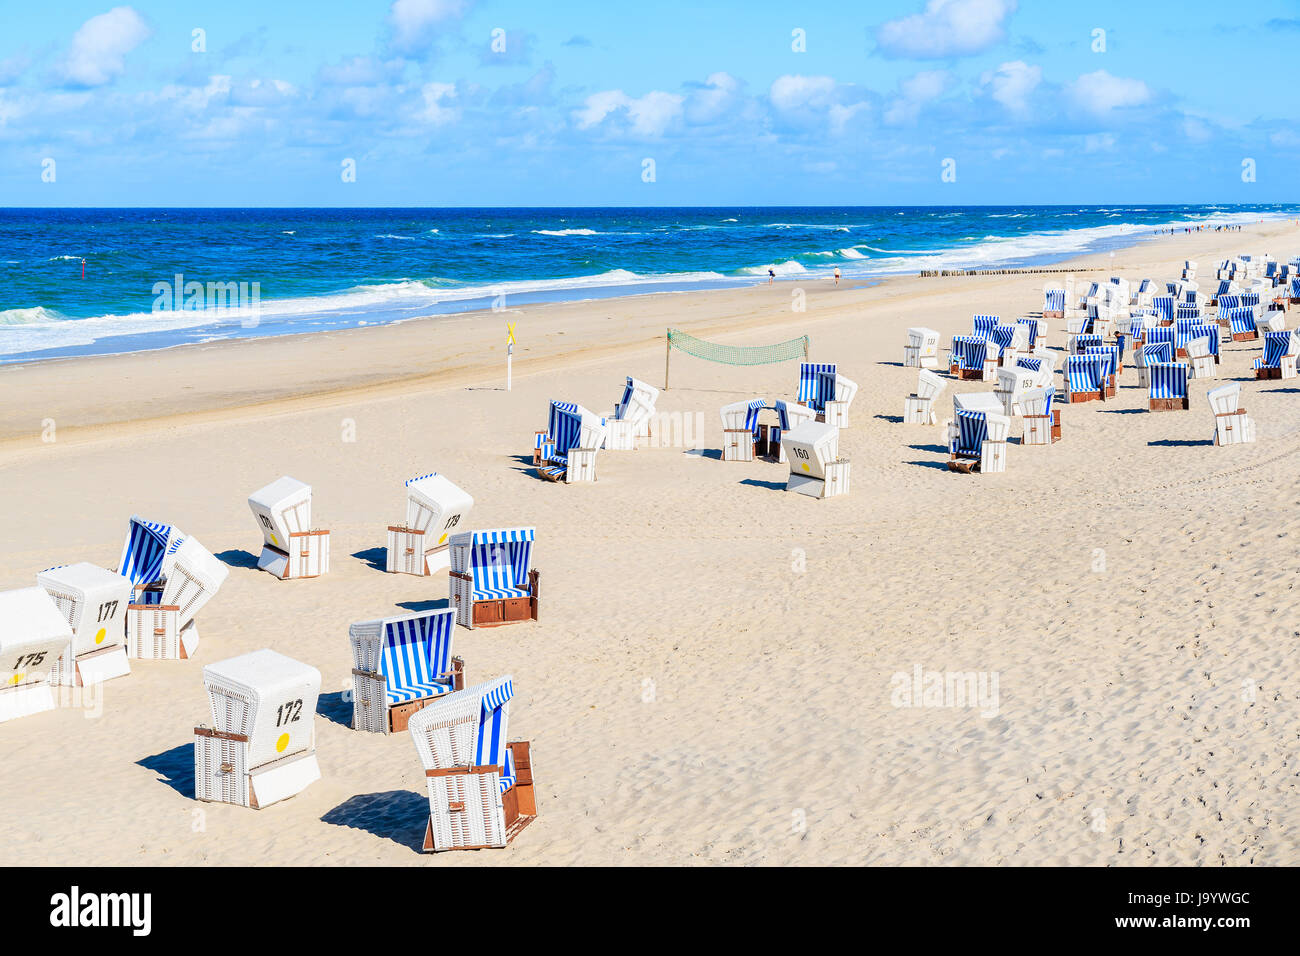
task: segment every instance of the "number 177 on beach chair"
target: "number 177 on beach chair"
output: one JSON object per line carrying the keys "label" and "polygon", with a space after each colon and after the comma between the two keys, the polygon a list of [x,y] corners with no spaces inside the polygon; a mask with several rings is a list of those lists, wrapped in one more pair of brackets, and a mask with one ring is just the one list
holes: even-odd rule
{"label": "number 177 on beach chair", "polygon": [[124,638],[127,609],[130,599],[130,582],[123,576],[86,562],[49,569],[37,575],[37,581],[52,598],[73,632],[71,654],[60,660],[52,683],[70,686],[89,686],[130,673]]}

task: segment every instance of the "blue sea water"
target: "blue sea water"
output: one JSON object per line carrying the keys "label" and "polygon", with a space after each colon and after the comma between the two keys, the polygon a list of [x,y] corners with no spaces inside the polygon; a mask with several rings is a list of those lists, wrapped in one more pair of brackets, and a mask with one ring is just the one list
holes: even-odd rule
{"label": "blue sea water", "polygon": [[[319,331],[497,306],[515,308],[537,302],[743,285],[765,280],[771,268],[781,280],[810,281],[827,277],[836,266],[848,280],[940,268],[992,268],[1037,265],[1141,241],[1161,228],[1236,223],[1299,214],[1299,206],[1155,205],[1147,206],[953,207],[538,208],[532,209],[0,209],[0,364],[80,354],[132,351],[226,338]],[[212,283],[234,283],[225,294],[212,295]]]}

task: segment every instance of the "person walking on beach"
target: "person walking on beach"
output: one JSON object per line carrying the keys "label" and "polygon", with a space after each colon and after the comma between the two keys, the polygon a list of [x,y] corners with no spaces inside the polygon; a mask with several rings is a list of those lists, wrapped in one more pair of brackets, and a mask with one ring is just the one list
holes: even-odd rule
{"label": "person walking on beach", "polygon": [[837,265],[834,270],[834,282],[837,287],[840,280],[841,275],[840,270]]}
{"label": "person walking on beach", "polygon": [[773,267],[769,267],[768,271],[769,279],[769,285],[774,284],[775,272]]}

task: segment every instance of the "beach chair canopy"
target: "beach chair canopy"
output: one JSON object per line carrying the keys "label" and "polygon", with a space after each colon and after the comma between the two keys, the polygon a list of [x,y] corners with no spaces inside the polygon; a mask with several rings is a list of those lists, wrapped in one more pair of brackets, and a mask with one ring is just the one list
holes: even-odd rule
{"label": "beach chair canopy", "polygon": [[1044,291],[1044,312],[1063,312],[1065,307],[1066,290],[1062,288],[1046,288]]}
{"label": "beach chair canopy", "polygon": [[291,533],[311,531],[311,486],[288,476],[284,476],[248,496],[248,503],[262,530],[266,544],[283,551],[287,550]]}
{"label": "beach chair canopy", "polygon": [[1052,404],[1054,400],[1054,389],[1050,387],[1037,387],[1029,390],[1022,396],[1021,403],[1023,415],[1033,417],[1045,417],[1052,415]]}
{"label": "beach chair canopy", "polygon": [[953,340],[953,348],[957,356],[959,368],[968,371],[975,371],[983,369],[988,352],[989,341],[986,337],[976,336],[955,336]]}
{"label": "beach chair canopy", "polygon": [[184,627],[208,603],[227,578],[229,569],[192,536],[184,539],[181,544],[164,559],[163,574],[165,581],[160,604],[178,606],[178,627]]}
{"label": "beach chair canopy", "polygon": [[1172,347],[1175,346],[1177,335],[1176,327],[1172,326],[1157,326],[1146,331],[1145,340],[1146,345],[1167,343]]}
{"label": "beach chair canopy", "polygon": [[1159,342],[1144,345],[1142,349],[1143,363],[1146,367],[1159,363],[1171,363],[1174,359],[1174,347],[1172,342]]}
{"label": "beach chair canopy", "polygon": [[1119,350],[1117,346],[1107,345],[1090,346],[1086,349],[1084,354],[1088,356],[1101,356],[1105,362],[1105,375],[1109,378],[1117,373]]}
{"label": "beach chair canopy", "polygon": [[1093,333],[1084,333],[1075,336],[1072,341],[1073,350],[1075,354],[1086,354],[1086,348],[1104,345],[1104,338],[1101,334]]}
{"label": "beach chair canopy", "polygon": [[405,483],[407,498],[406,527],[435,536],[437,541],[426,540],[426,548],[430,545],[439,546],[446,543],[450,534],[465,518],[473,507],[474,501],[470,495],[452,482],[445,476],[435,472],[408,479]]}
{"label": "beach chair canopy", "polygon": [[1100,391],[1106,384],[1108,362],[1105,357],[1095,354],[1084,354],[1067,356],[1065,373],[1071,392],[1081,392]]}
{"label": "beach chair canopy", "polygon": [[727,430],[748,430],[757,437],[760,411],[768,406],[765,400],[756,398],[732,403],[722,407],[720,413],[723,428]]}
{"label": "beach chair canopy", "polygon": [[1236,413],[1239,407],[1239,402],[1241,387],[1241,382],[1231,382],[1210,390],[1206,395],[1213,412],[1217,415]]}
{"label": "beach chair canopy", "polygon": [[999,316],[980,314],[973,316],[973,325],[974,335],[979,338],[988,338],[999,322]]}
{"label": "beach chair canopy", "polygon": [[179,546],[185,536],[169,525],[149,521],[134,515],[129,519],[128,532],[118,567],[118,573],[127,578],[135,586],[140,587],[158,582],[162,579],[164,560],[169,552]]}
{"label": "beach chair canopy", "polygon": [[248,738],[247,766],[251,768],[311,749],[314,745],[313,720],[319,696],[321,676],[316,668],[269,649],[263,649],[204,666],[203,681],[209,695],[213,728],[224,733],[242,734]]}
{"label": "beach chair canopy", "polygon": [[528,597],[528,577],[536,529],[529,527],[468,532],[452,536],[452,571],[470,575],[472,579],[472,601],[506,598]]}
{"label": "beach chair canopy", "polygon": [[987,436],[988,429],[986,419],[987,412],[978,411],[958,410],[956,419],[958,427],[951,450],[954,454],[977,457],[981,455],[982,445]]}
{"label": "beach chair canopy", "polygon": [[504,793],[515,783],[516,773],[512,755],[507,747],[509,704],[513,696],[512,677],[508,675],[490,682],[482,683],[434,701],[411,718],[408,728],[425,770],[450,769],[469,766],[501,768],[500,792]]}
{"label": "beach chair canopy", "polygon": [[832,425],[810,421],[805,421],[782,436],[782,443],[785,449],[791,473],[825,480],[826,465],[837,460],[839,429]]}
{"label": "beach chair canopy", "polygon": [[1003,410],[1002,402],[998,396],[992,392],[954,393],[953,400],[955,413],[962,411],[980,411],[1001,414]]}
{"label": "beach chair canopy", "polygon": [[74,654],[80,654],[97,648],[122,643],[124,622],[132,584],[122,576],[88,562],[80,563],[48,569],[37,575],[37,582],[50,596],[73,632]]}
{"label": "beach chair canopy", "polygon": [[1170,399],[1185,398],[1187,394],[1188,367],[1185,363],[1169,362],[1148,363],[1149,389],[1149,397],[1153,399]]}
{"label": "beach chair canopy", "polygon": [[1227,314],[1232,334],[1247,334],[1257,331],[1257,326],[1254,308],[1249,306],[1243,306],[1230,309]]}
{"label": "beach chair canopy", "polygon": [[1281,331],[1269,331],[1264,333],[1263,353],[1262,364],[1256,367],[1273,368],[1280,367],[1282,358],[1291,353],[1293,342],[1292,332],[1288,330]]}
{"label": "beach chair canopy", "polygon": [[621,398],[616,407],[616,420],[641,422],[653,415],[660,389],[629,376],[626,380],[626,384]]}
{"label": "beach chair canopy", "polygon": [[938,331],[924,327],[912,327],[907,330],[909,347],[921,349],[924,354],[932,354],[937,349],[940,335]]}
{"label": "beach chair canopy", "polygon": [[934,372],[922,368],[918,373],[918,381],[916,393],[918,398],[934,400],[946,387],[946,381]]}
{"label": "beach chair canopy", "polygon": [[[455,610],[449,608],[419,612],[352,624],[349,630],[361,669],[381,674],[385,679],[386,703],[390,705],[452,692],[454,679],[451,675]],[[374,647],[379,651],[377,657],[371,657]]]}
{"label": "beach chair canopy", "polygon": [[73,633],[68,623],[48,593],[40,586],[0,592],[0,689],[46,682],[53,666],[68,649],[73,639]]}
{"label": "beach chair canopy", "polygon": [[834,398],[834,379],[836,371],[836,364],[801,363],[797,401],[819,412],[824,411],[825,400]]}

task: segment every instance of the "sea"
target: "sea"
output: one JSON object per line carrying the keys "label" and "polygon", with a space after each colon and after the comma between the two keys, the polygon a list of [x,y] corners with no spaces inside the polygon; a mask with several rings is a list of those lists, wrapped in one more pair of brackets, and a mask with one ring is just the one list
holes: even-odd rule
{"label": "sea", "polygon": [[1210,205],[951,207],[396,208],[0,209],[0,365],[82,355],[149,350],[228,339],[334,330],[491,308],[513,310],[544,302],[744,287],[769,279],[798,284],[825,281],[838,266],[849,288],[868,287],[864,281],[930,269],[1039,267],[1083,254],[1106,253],[1148,240],[1163,230],[1221,226],[1300,216],[1300,205]]}

